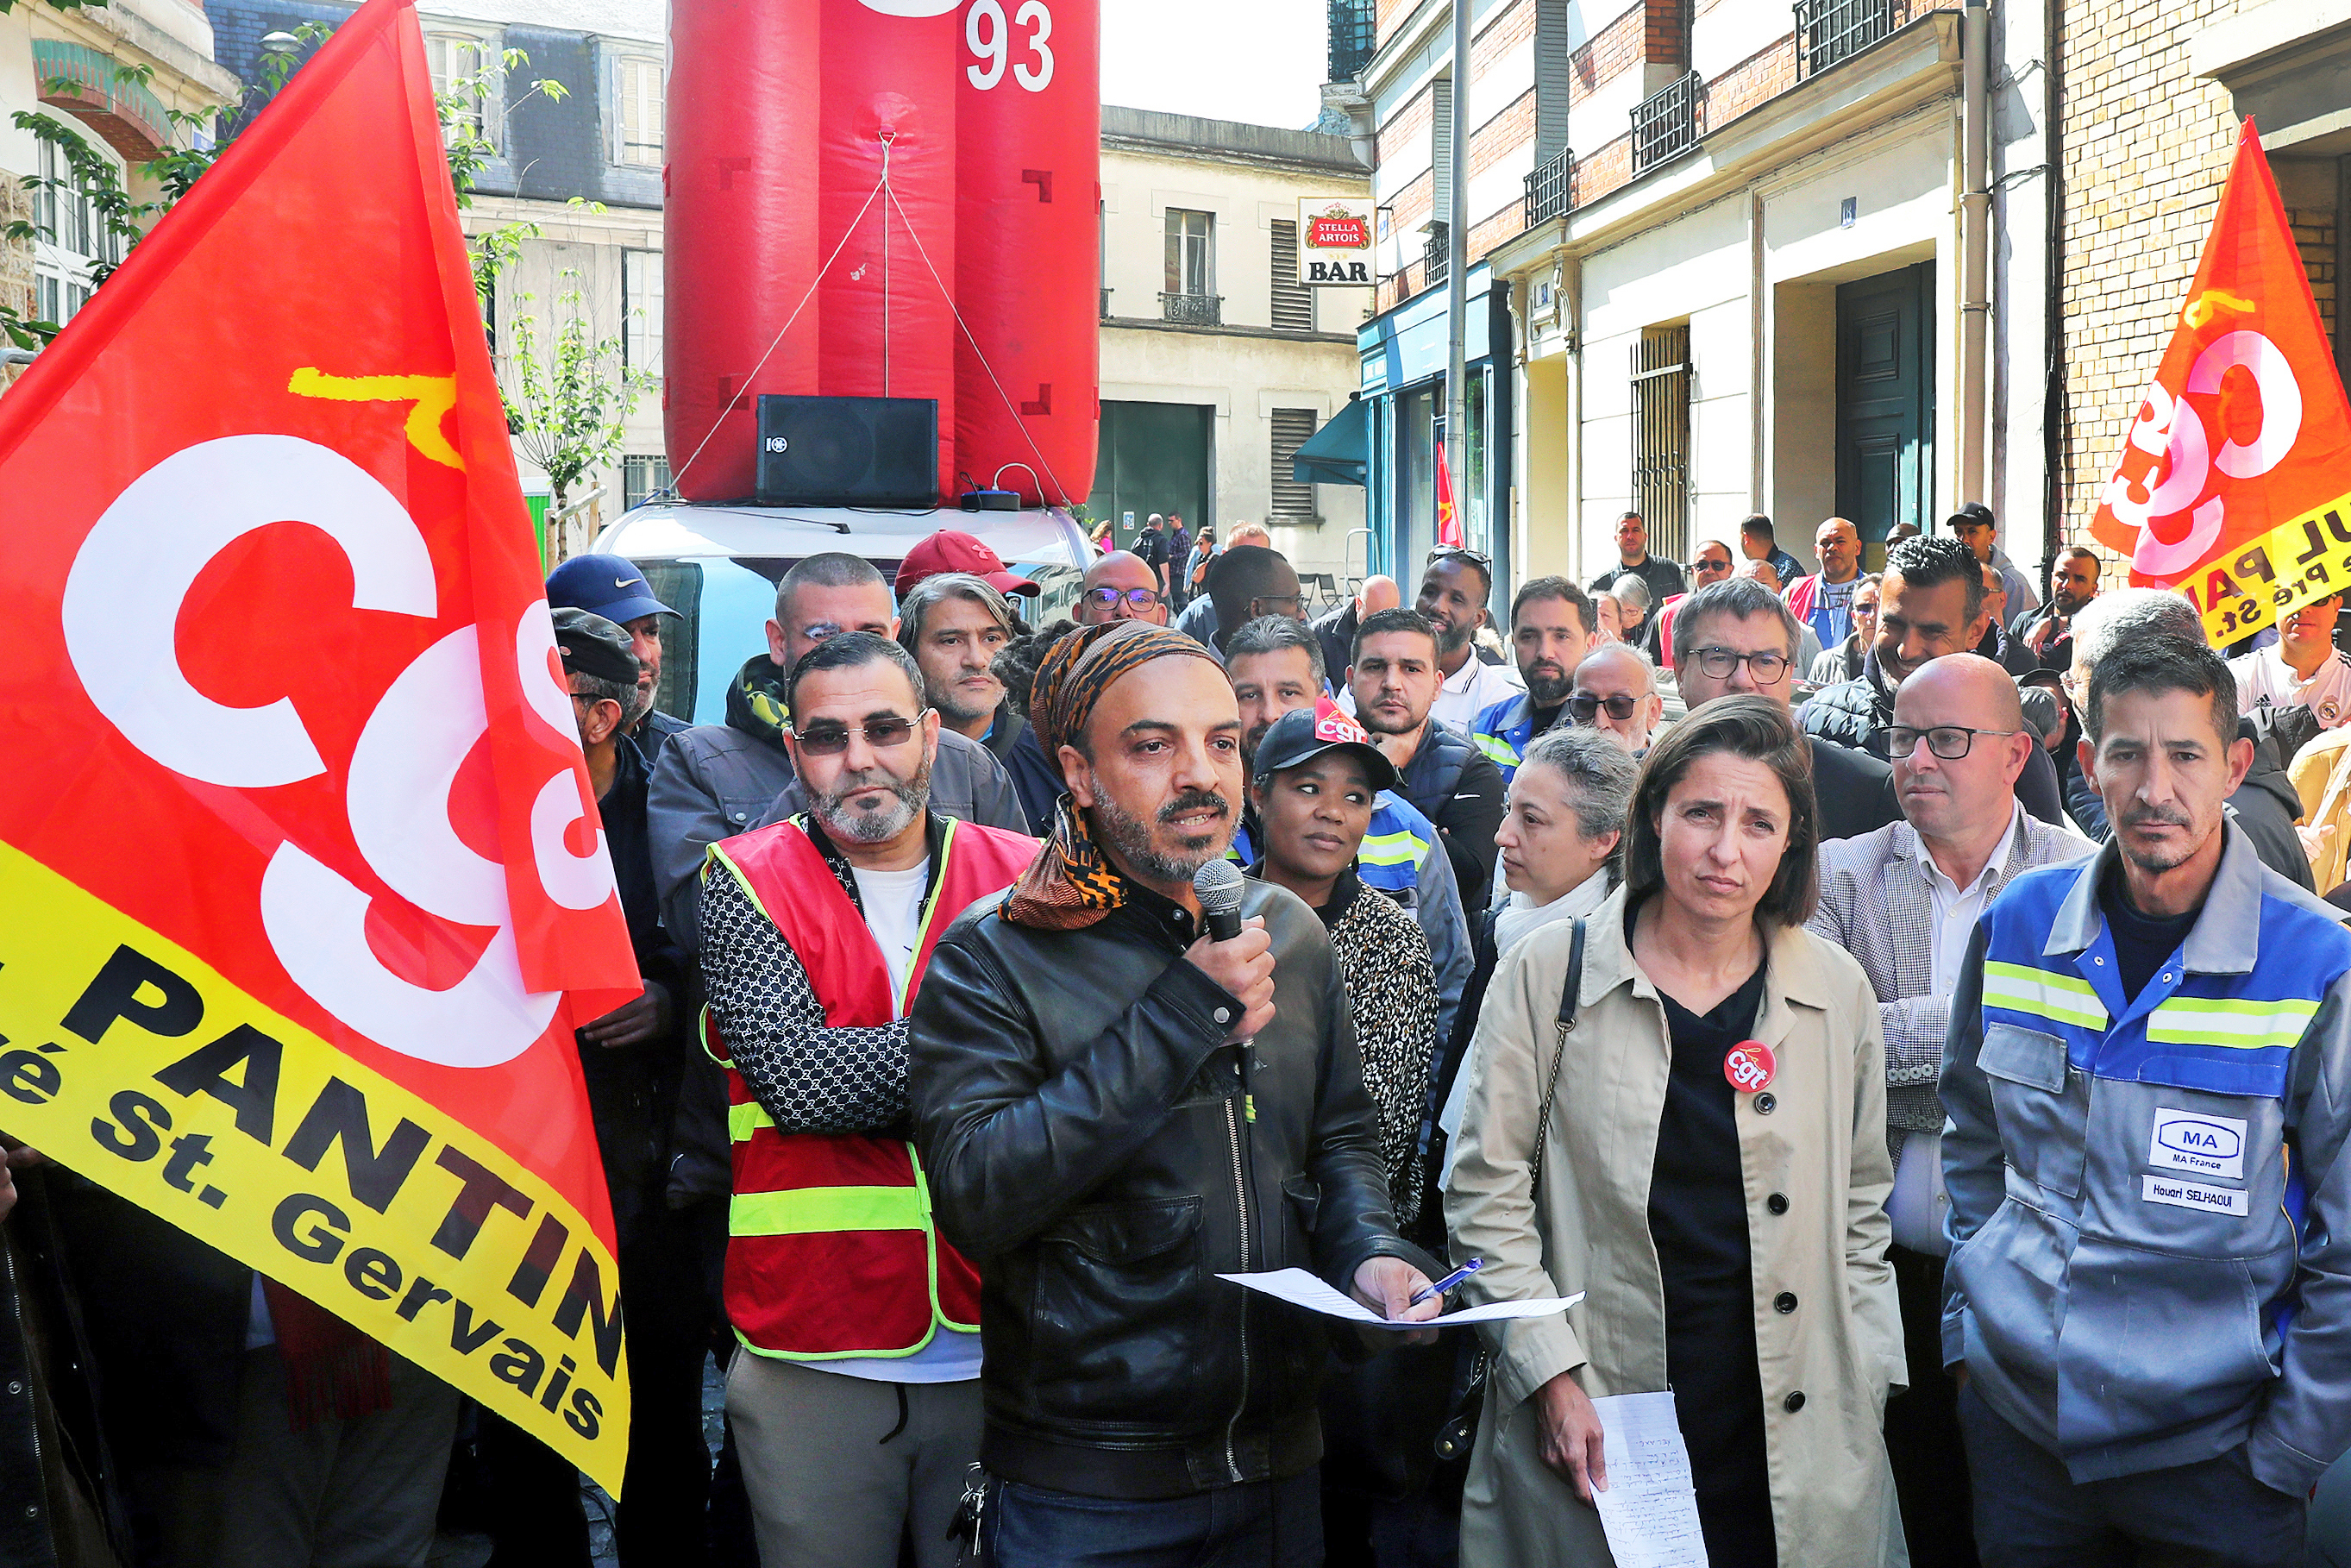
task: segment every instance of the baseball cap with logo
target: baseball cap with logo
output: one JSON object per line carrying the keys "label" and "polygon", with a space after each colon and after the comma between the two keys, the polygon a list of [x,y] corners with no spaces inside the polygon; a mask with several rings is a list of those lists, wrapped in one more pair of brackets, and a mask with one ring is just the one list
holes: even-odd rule
{"label": "baseball cap with logo", "polygon": [[587,675],[629,687],[637,685],[641,667],[632,652],[629,634],[609,618],[589,612],[568,607],[554,612],[553,618],[558,649],[566,673]]}
{"label": "baseball cap with logo", "polygon": [[1294,709],[1275,720],[1258,747],[1255,767],[1258,776],[1265,776],[1301,765],[1328,751],[1343,747],[1357,754],[1375,791],[1395,789],[1398,778],[1391,762],[1376,748],[1364,728],[1325,696],[1311,708]]}
{"label": "baseball cap with logo", "polygon": [[565,560],[546,580],[546,591],[551,610],[569,608],[586,611],[620,624],[651,614],[674,615],[679,613],[654,597],[643,574],[628,559],[606,554],[585,554]]}
{"label": "baseball cap with logo", "polygon": [[956,530],[942,530],[917,543],[902,560],[894,583],[894,592],[901,600],[925,579],[946,572],[960,572],[978,576],[1004,594],[1040,595],[1041,585],[1008,570],[998,554],[973,535]]}

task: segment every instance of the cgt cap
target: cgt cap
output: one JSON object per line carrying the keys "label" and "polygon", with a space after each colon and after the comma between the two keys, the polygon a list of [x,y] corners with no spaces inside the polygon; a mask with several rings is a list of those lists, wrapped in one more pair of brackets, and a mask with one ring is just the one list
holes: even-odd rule
{"label": "cgt cap", "polygon": [[1260,777],[1297,767],[1330,750],[1343,747],[1356,753],[1365,768],[1369,782],[1375,791],[1395,789],[1398,778],[1392,764],[1373,744],[1367,732],[1327,697],[1321,697],[1313,707],[1291,710],[1274,721],[1259,745],[1254,770]]}
{"label": "cgt cap", "polygon": [[589,553],[564,561],[546,580],[547,597],[552,609],[569,608],[589,612],[614,623],[623,623],[651,614],[677,615],[676,612],[654,597],[644,576],[633,563],[620,556]]}
{"label": "cgt cap", "polygon": [[617,624],[601,615],[566,606],[552,612],[558,648],[567,674],[582,674],[626,686],[634,686],[640,679],[641,668],[632,650],[630,636]]}
{"label": "cgt cap", "polygon": [[1008,570],[998,553],[972,534],[956,530],[942,530],[917,543],[902,560],[893,585],[895,594],[901,600],[925,579],[949,571],[976,575],[1004,594],[1040,595],[1042,589],[1039,583]]}

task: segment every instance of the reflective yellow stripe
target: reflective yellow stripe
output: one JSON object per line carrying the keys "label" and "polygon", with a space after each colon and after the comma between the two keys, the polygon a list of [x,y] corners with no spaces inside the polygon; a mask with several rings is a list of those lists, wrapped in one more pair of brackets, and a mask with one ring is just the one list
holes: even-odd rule
{"label": "reflective yellow stripe", "polygon": [[1429,850],[1428,841],[1407,831],[1388,834],[1366,835],[1359,849],[1359,862],[1375,865],[1416,865]]}
{"label": "reflective yellow stripe", "polygon": [[1502,737],[1479,733],[1472,736],[1473,742],[1485,756],[1501,767],[1516,768],[1521,759],[1520,752]]}
{"label": "reflective yellow stripe", "polygon": [[729,1105],[727,1112],[727,1124],[731,1142],[744,1142],[748,1140],[757,1129],[775,1126],[774,1121],[756,1101]]}
{"label": "reflective yellow stripe", "polygon": [[2056,1022],[2102,1030],[2108,1022],[2108,1013],[2092,988],[2084,980],[2020,965],[1997,961],[1985,962],[1981,998],[1983,1005],[2030,1013]]}
{"label": "reflective yellow stripe", "polygon": [[2314,1000],[2252,1001],[2176,997],[2158,1005],[2147,1017],[2147,1038],[2152,1043],[2195,1044],[2238,1050],[2256,1050],[2295,1045],[2314,1018],[2319,1004]]}
{"label": "reflective yellow stripe", "polygon": [[730,1202],[729,1234],[740,1237],[789,1235],[862,1230],[928,1229],[924,1194],[917,1186],[831,1186],[762,1193],[737,1193]]}

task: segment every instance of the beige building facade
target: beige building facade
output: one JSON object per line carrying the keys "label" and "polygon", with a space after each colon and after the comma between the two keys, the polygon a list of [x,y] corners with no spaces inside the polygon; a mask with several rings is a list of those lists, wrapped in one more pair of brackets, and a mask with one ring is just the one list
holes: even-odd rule
{"label": "beige building facade", "polygon": [[1101,443],[1090,513],[1140,524],[1152,513],[1180,512],[1190,526],[1263,522],[1301,572],[1331,574],[1335,584],[1364,573],[1364,488],[1353,485],[1294,483],[1287,455],[1345,407],[1359,378],[1354,340],[1372,298],[1369,288],[1301,287],[1295,279],[1300,200],[1364,194],[1369,173],[1345,138],[1106,106],[1102,152]]}

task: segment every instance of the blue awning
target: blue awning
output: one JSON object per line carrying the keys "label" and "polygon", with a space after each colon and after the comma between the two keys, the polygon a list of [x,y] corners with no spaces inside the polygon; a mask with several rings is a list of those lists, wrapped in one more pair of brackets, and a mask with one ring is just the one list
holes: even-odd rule
{"label": "blue awning", "polygon": [[1293,458],[1292,477],[1295,482],[1366,485],[1368,452],[1367,413],[1362,399],[1353,400],[1296,450]]}

